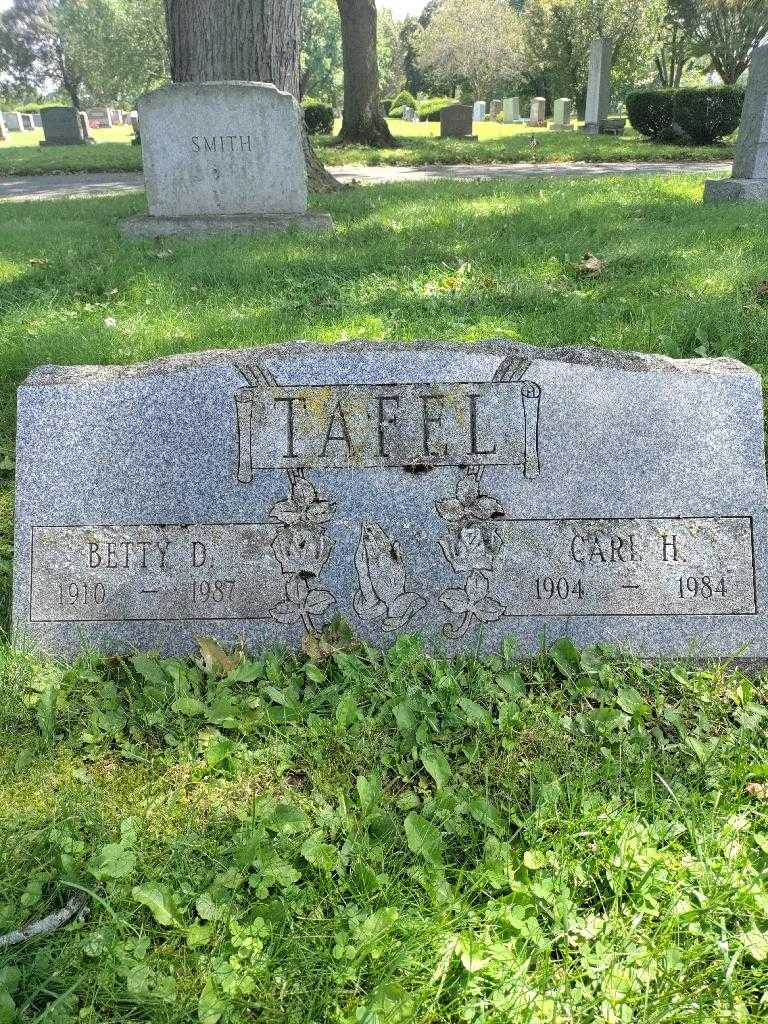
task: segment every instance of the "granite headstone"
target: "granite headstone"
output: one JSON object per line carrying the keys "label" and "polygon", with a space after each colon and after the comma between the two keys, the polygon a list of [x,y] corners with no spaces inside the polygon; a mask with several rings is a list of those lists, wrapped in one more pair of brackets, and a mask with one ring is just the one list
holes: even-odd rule
{"label": "granite headstone", "polygon": [[144,95],[137,102],[149,216],[132,217],[121,225],[124,234],[143,236],[201,234],[224,232],[251,233],[288,229],[327,230],[333,226],[329,214],[307,212],[307,175],[301,136],[300,109],[294,97],[270,84],[249,82],[178,83]]}
{"label": "granite headstone", "polygon": [[549,126],[552,131],[570,131],[574,130],[574,126],[571,121],[571,111],[572,103],[569,98],[558,98],[554,103],[554,116],[553,123]]}
{"label": "granite headstone", "polygon": [[606,134],[619,135],[623,133],[626,125],[626,118],[608,117],[611,91],[611,72],[613,56],[613,44],[610,39],[596,38],[590,43],[588,81],[584,125],[578,130],[585,134]]}
{"label": "granite headstone", "polygon": [[44,138],[40,143],[41,146],[58,145],[80,145],[94,142],[90,136],[83,133],[83,123],[79,112],[72,107],[58,106],[52,106],[41,109],[41,115]]}
{"label": "granite headstone", "polygon": [[7,130],[5,122],[3,113],[0,111],[0,141],[5,141],[7,138]]}
{"label": "granite headstone", "polygon": [[503,105],[503,117],[504,123],[522,123],[520,111],[520,100],[519,96],[504,98]]}
{"label": "granite headstone", "polygon": [[485,101],[476,101],[473,106],[473,122],[479,122],[484,121],[486,116],[486,105]]}
{"label": "granite headstone", "polygon": [[541,349],[498,342],[472,344],[302,343],[174,357],[131,367],[40,367],[18,391],[14,632],[55,655],[70,655],[85,641],[106,650],[190,651],[201,634],[229,644],[296,644],[340,613],[369,642],[386,646],[398,631],[414,631],[447,650],[496,649],[504,636],[514,635],[521,655],[537,654],[542,640],[568,635],[578,644],[623,643],[646,655],[768,655],[768,562],[762,392],[760,375],[733,359],[677,361],[662,357],[586,349]]}
{"label": "granite headstone", "polygon": [[503,108],[502,100],[498,99],[493,99],[490,104],[490,120],[495,121],[502,112]]}
{"label": "granite headstone", "polygon": [[453,104],[440,109],[440,138],[459,138],[476,140],[477,136],[472,134],[473,112],[471,106],[460,104]]}
{"label": "granite headstone", "polygon": [[27,131],[26,122],[21,112],[15,111],[11,111],[5,114],[5,120],[7,128],[10,132],[23,131]]}
{"label": "granite headstone", "polygon": [[753,201],[768,202],[768,44],[754,50],[735,151],[731,178],[707,180],[705,184],[704,202]]}
{"label": "granite headstone", "polygon": [[528,126],[533,127],[546,127],[547,122],[546,117],[546,101],[545,97],[533,97],[531,103],[529,117],[527,121]]}

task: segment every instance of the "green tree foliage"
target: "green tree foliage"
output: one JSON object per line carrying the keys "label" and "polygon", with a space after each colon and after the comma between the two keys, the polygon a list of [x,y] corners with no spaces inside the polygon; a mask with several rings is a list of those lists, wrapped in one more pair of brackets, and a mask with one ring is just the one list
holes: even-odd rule
{"label": "green tree foliage", "polygon": [[338,9],[335,0],[302,0],[302,30],[300,91],[302,96],[310,94],[336,107],[341,105],[343,93],[343,69],[341,31]]}
{"label": "green tree foliage", "polygon": [[49,90],[52,82],[77,108],[87,101],[131,104],[138,94],[163,82],[168,74],[164,16],[161,0],[15,0],[0,18],[0,66],[10,90]]}
{"label": "green tree foliage", "polygon": [[692,42],[694,53],[709,58],[712,67],[726,84],[735,84],[749,66],[754,49],[768,37],[768,3],[764,0],[670,0],[670,14]]}
{"label": "green tree foliage", "polygon": [[496,82],[518,80],[523,70],[523,20],[507,0],[444,0],[425,28],[420,28],[413,41],[419,69],[433,76],[436,82],[453,90],[457,82],[467,82],[475,97],[484,97]]}
{"label": "green tree foliage", "polygon": [[623,0],[532,0],[526,7],[526,32],[525,47],[529,64],[536,76],[536,86],[552,98],[559,96],[571,96],[581,108],[586,98],[589,46],[591,39],[605,37],[614,41],[613,83],[615,92],[621,94],[652,75],[653,51],[666,10],[665,0],[637,0],[632,5]]}
{"label": "green tree foliage", "polygon": [[377,42],[379,77],[381,95],[385,97],[390,95],[398,89],[404,80],[404,49],[401,37],[401,23],[395,18],[387,7],[383,7],[378,10],[377,27]]}

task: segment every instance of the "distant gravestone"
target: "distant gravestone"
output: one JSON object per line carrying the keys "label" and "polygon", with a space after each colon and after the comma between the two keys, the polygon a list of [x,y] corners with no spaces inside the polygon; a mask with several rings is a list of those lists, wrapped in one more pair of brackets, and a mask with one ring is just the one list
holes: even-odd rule
{"label": "distant gravestone", "polygon": [[534,97],[531,101],[530,113],[527,124],[532,127],[546,127],[547,122],[546,117],[546,99],[543,97]]}
{"label": "distant gravestone", "polygon": [[585,111],[584,125],[578,130],[585,134],[606,134],[619,135],[623,133],[626,125],[626,118],[610,118],[608,115],[610,103],[611,81],[611,72],[613,53],[613,44],[610,39],[600,38],[593,40],[590,45],[587,95]]}
{"label": "distant gravestone", "polygon": [[472,106],[460,104],[454,104],[440,109],[440,138],[459,138],[476,140],[477,136],[472,134],[473,114]]}
{"label": "distant gravestone", "polygon": [[279,346],[203,353],[125,367],[40,367],[18,390],[14,635],[57,656],[73,654],[84,641],[107,651],[146,649],[188,653],[202,634],[230,643],[294,645],[341,614],[367,642],[386,647],[398,631],[416,632],[450,651],[495,650],[506,635],[516,636],[520,655],[537,655],[541,644],[567,634],[577,644],[627,644],[643,655],[768,656],[768,562],[762,392],[760,375],[731,359],[681,361],[604,350],[544,349],[500,343],[402,345],[380,342]]}
{"label": "distant gravestone", "polygon": [[768,44],[755,50],[753,54],[733,163],[732,177],[720,180],[709,180],[705,182],[704,202],[743,201],[768,202]]}
{"label": "distant gravestone", "polygon": [[486,105],[485,101],[476,101],[473,106],[473,122],[479,122],[484,121],[486,116]]}
{"label": "distant gravestone", "polygon": [[34,118],[33,114],[21,112],[20,116],[21,122],[24,130],[29,131],[33,131],[35,127]]}
{"label": "distant gravestone", "polygon": [[491,120],[496,120],[498,116],[502,113],[503,105],[501,99],[495,99],[491,101],[490,108],[490,116]]}
{"label": "distant gravestone", "polygon": [[518,95],[514,97],[505,98],[503,102],[503,117],[504,123],[522,123],[520,111],[520,99]]}
{"label": "distant gravestone", "polygon": [[5,141],[7,138],[7,130],[5,122],[3,113],[0,111],[0,141]]}
{"label": "distant gravestone", "polygon": [[60,145],[79,145],[94,142],[89,136],[84,135],[80,113],[71,107],[57,106],[42,108],[41,115],[44,138],[40,143],[41,146]]}
{"label": "distant gravestone", "polygon": [[111,128],[113,125],[110,112],[108,108],[95,108],[87,111],[90,126],[94,128]]}
{"label": "distant gravestone", "polygon": [[43,127],[41,114],[40,111],[32,112],[32,122],[33,128],[39,129]]}
{"label": "distant gravestone", "polygon": [[180,235],[221,232],[255,233],[296,227],[305,230],[324,230],[333,226],[329,214],[307,212],[307,176],[301,137],[300,110],[294,97],[270,84],[247,82],[178,83],[144,95],[138,101],[144,171],[149,215],[129,219],[120,226],[124,234],[133,236]]}
{"label": "distant gravestone", "polygon": [[21,113],[16,111],[12,111],[5,114],[5,120],[7,128],[10,132],[23,131],[27,131],[26,123]]}
{"label": "distant gravestone", "polygon": [[78,118],[80,125],[83,139],[87,142],[94,143],[95,141],[90,133],[90,128],[87,115],[85,111],[78,111]]}
{"label": "distant gravestone", "polygon": [[571,122],[571,110],[572,104],[570,98],[558,98],[554,104],[554,119],[549,128],[554,131],[570,131],[574,130],[574,126]]}

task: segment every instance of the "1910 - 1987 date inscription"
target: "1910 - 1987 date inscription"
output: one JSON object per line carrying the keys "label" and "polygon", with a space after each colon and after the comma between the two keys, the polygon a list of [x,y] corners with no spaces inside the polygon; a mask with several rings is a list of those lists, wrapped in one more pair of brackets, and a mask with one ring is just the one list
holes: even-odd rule
{"label": "1910 - 1987 date inscription", "polygon": [[[377,524],[340,525],[323,537],[307,534],[302,545],[278,522],[180,525],[39,526],[33,529],[30,603],[32,621],[273,620],[287,624],[301,617],[310,629],[313,617],[331,609],[388,629],[404,624],[419,630],[423,608],[427,617],[441,603],[450,609],[452,592],[493,607],[493,621],[529,616],[754,614],[756,609],[751,518],[534,519],[520,520],[503,517],[493,523],[495,556],[488,556],[488,542],[473,553],[462,534],[462,547],[443,541],[445,577],[432,580],[432,593],[419,581],[418,550],[389,545],[389,535]],[[320,588],[317,578],[338,552],[337,543],[344,530],[360,530],[355,565],[359,579],[349,595]],[[392,550],[403,569],[402,577],[381,574],[382,557]],[[451,582],[451,569],[466,576],[464,592]],[[471,580],[482,581],[483,594],[474,594]],[[476,563],[485,558],[482,574]]]}

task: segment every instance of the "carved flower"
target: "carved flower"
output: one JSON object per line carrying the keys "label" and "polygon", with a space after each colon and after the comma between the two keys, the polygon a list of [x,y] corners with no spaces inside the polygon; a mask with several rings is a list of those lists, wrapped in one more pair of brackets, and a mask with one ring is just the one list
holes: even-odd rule
{"label": "carved flower", "polygon": [[336,599],[331,592],[323,589],[311,589],[305,580],[298,576],[292,576],[285,585],[285,601],[280,602],[270,609],[270,614],[275,621],[285,624],[292,624],[302,619],[307,632],[314,632],[314,625],[312,619],[312,615],[320,615],[335,603]]}
{"label": "carved flower", "polygon": [[456,489],[456,497],[441,500],[436,503],[436,510],[441,517],[451,523],[469,523],[486,522],[492,519],[504,517],[503,505],[493,496],[480,493],[479,485],[476,479],[467,476],[458,481]]}
{"label": "carved flower", "polygon": [[302,527],[287,527],[278,531],[272,546],[275,555],[285,574],[296,574],[306,578],[318,576],[331,554],[334,544],[320,531]]}
{"label": "carved flower", "polygon": [[504,607],[500,602],[488,597],[489,582],[483,573],[474,570],[467,578],[463,589],[447,589],[440,595],[440,601],[452,613],[452,621],[444,627],[445,636],[456,638],[466,633],[474,617],[483,622],[495,622],[504,615]]}
{"label": "carved flower", "polygon": [[291,487],[291,493],[288,499],[277,502],[270,511],[270,517],[288,526],[302,526],[309,527],[322,525],[328,522],[333,514],[334,504],[328,501],[319,499],[316,489],[310,481],[300,477],[295,480]]}
{"label": "carved flower", "polygon": [[492,571],[497,557],[504,543],[495,530],[484,526],[465,526],[451,529],[448,538],[439,540],[440,545],[453,570],[458,573],[466,573],[476,570]]}

